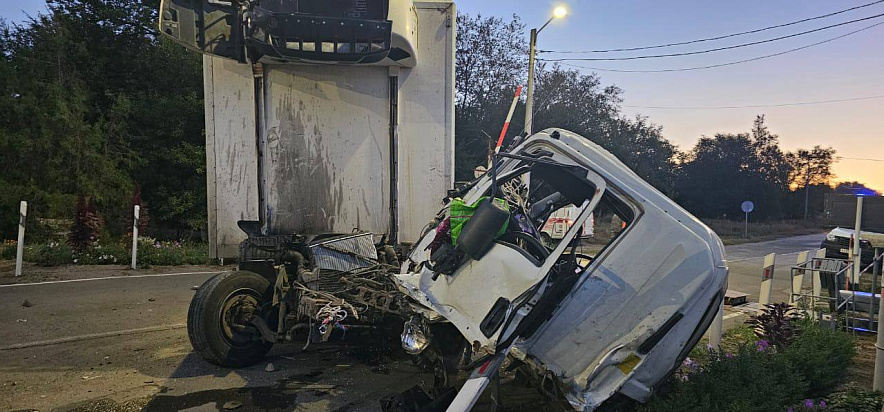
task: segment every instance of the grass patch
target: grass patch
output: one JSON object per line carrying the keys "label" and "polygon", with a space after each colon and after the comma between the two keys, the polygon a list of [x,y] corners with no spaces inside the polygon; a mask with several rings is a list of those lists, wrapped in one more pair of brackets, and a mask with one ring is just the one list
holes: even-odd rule
{"label": "grass patch", "polygon": [[736,221],[716,219],[704,219],[703,222],[719,235],[725,245],[758,242],[793,236],[820,233],[828,231],[822,222],[799,220],[792,220],[757,222],[749,222],[749,237],[745,238],[745,223],[741,221]]}

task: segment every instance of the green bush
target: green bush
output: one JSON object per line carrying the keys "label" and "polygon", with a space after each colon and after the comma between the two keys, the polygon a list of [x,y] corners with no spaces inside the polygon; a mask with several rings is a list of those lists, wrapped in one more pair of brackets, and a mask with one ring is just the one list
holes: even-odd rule
{"label": "green bush", "polygon": [[[823,328],[809,321],[799,320],[795,325],[800,334],[779,350],[764,340],[750,344],[754,338],[747,328],[735,330],[729,338],[743,338],[743,343],[735,356],[724,352],[694,349],[691,356],[677,372],[670,393],[654,397],[641,411],[784,411],[790,404],[793,411],[818,410],[828,407],[840,411],[866,410],[879,412],[882,395],[855,390],[831,395],[822,406],[818,403],[809,408],[805,405],[816,397],[825,395],[839,384],[855,353],[855,343],[852,335],[842,331]],[[865,405],[871,402],[877,406],[871,409],[857,409],[854,405]]]}
{"label": "green bush", "polygon": [[51,243],[25,247],[25,252],[23,258],[26,261],[35,263],[40,266],[56,266],[74,263],[75,258],[73,250],[67,245],[60,243],[53,242]]}
{"label": "green bush", "polygon": [[0,260],[11,260],[15,259],[17,248],[17,242],[12,240],[8,240],[0,244]]}
{"label": "green bush", "polygon": [[854,387],[851,387],[846,390],[834,393],[825,398],[828,409],[833,412],[879,412],[884,404],[884,393],[869,391]]}
{"label": "green bush", "polygon": [[761,351],[752,346],[743,345],[735,356],[726,356],[718,352],[713,352],[708,362],[702,367],[702,371],[688,376],[686,381],[676,382],[671,392],[664,396],[655,398],[639,410],[648,412],[725,411],[741,412],[756,411],[782,411],[785,405],[793,404],[804,398],[808,384],[801,374],[797,372],[787,358],[769,350]]}
{"label": "green bush", "polygon": [[162,242],[149,238],[139,239],[138,262],[140,266],[147,267],[155,265],[196,265],[205,264],[209,262],[208,251],[206,244],[195,244],[175,242]]}
{"label": "green bush", "polygon": [[121,264],[125,264],[131,260],[131,253],[123,244],[117,243],[113,243],[108,245],[97,245],[91,248],[85,250],[77,255],[77,264],[86,265]]}
{"label": "green bush", "polygon": [[810,395],[820,395],[832,390],[844,375],[855,353],[855,343],[853,338],[850,334],[837,330],[827,329],[814,325],[806,328],[783,353],[796,370],[803,375],[809,384]]}
{"label": "green bush", "polygon": [[[122,243],[114,243],[103,245],[96,245],[81,252],[75,252],[72,248],[65,244],[57,242],[25,246],[23,259],[27,262],[31,262],[41,266],[55,266],[71,264],[88,265],[127,265],[131,258],[131,250],[128,244]],[[149,267],[155,265],[199,265],[209,263],[208,248],[206,244],[199,244],[172,242],[159,242],[150,238],[139,240],[138,263],[140,267]],[[0,244],[0,259],[14,259],[16,251],[16,243],[11,240]]]}

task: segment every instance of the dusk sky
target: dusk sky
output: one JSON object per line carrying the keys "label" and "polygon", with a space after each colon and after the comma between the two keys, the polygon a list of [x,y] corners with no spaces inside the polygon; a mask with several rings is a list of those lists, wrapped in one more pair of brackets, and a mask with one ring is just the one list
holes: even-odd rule
{"label": "dusk sky", "polygon": [[[884,191],[884,98],[799,106],[727,109],[713,109],[709,107],[775,105],[884,96],[884,24],[840,39],[784,55],[736,65],[705,70],[662,73],[630,73],[598,72],[604,84],[615,84],[624,90],[624,113],[629,116],[641,113],[663,127],[664,135],[685,151],[702,135],[749,132],[756,114],[765,114],[770,131],[779,135],[784,149],[809,148],[817,144],[834,147],[842,158],[833,168],[838,180],[857,180]],[[802,0],[798,1],[665,1],[638,0],[553,2],[549,1],[462,0],[456,2],[460,12],[505,17],[518,14],[529,28],[541,26],[557,4],[567,4],[571,15],[546,27],[539,37],[537,48],[551,50],[587,50],[646,46],[726,35],[794,21],[869,3],[875,0],[845,1]],[[884,21],[884,16],[765,44],[691,56],[621,61],[568,62],[596,68],[624,70],[660,70],[721,64],[776,53],[837,37]],[[642,51],[586,55],[564,55],[542,54],[541,58],[570,57],[614,57],[683,52],[721,47],[778,37],[884,13],[884,2],[842,14],[778,29],[711,42]],[[0,1],[0,17],[15,23],[46,9],[42,0]],[[649,106],[688,108],[684,109],[662,109]],[[849,159],[877,159],[882,161]]]}

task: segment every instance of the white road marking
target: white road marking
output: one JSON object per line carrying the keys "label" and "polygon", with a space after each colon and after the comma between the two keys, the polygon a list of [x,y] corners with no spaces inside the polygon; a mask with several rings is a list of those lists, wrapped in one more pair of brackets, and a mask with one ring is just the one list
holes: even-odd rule
{"label": "white road marking", "polygon": [[108,332],[97,333],[38,341],[17,344],[0,347],[0,351],[4,351],[11,350],[68,343],[101,338],[112,337],[136,334],[171,330],[185,328],[187,325],[183,322],[178,324],[166,325],[149,327],[125,330]]}
{"label": "white road marking", "polygon": [[[745,258],[735,259],[728,259],[725,261],[729,263],[734,262],[738,262],[752,260],[759,260],[764,259],[766,255],[765,256],[761,256]],[[802,252],[804,251],[794,251],[796,252],[784,253],[778,253],[775,255],[779,256],[783,256],[794,255]]]}
{"label": "white road marking", "polygon": [[133,275],[129,276],[113,276],[93,278],[74,279],[54,281],[35,282],[29,283],[10,284],[0,285],[0,288],[27,286],[68,283],[90,281],[114,279],[128,279],[137,278],[160,277],[207,274],[216,274],[224,272],[222,271],[211,271],[207,272],[184,272],[178,273],[156,274]]}

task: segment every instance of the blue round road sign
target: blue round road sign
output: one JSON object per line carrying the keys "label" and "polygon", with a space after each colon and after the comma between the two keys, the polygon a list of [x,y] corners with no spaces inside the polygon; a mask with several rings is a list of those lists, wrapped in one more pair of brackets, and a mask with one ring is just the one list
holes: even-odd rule
{"label": "blue round road sign", "polygon": [[751,201],[745,201],[741,204],[741,208],[743,212],[748,213],[752,212],[754,209],[754,203]]}

